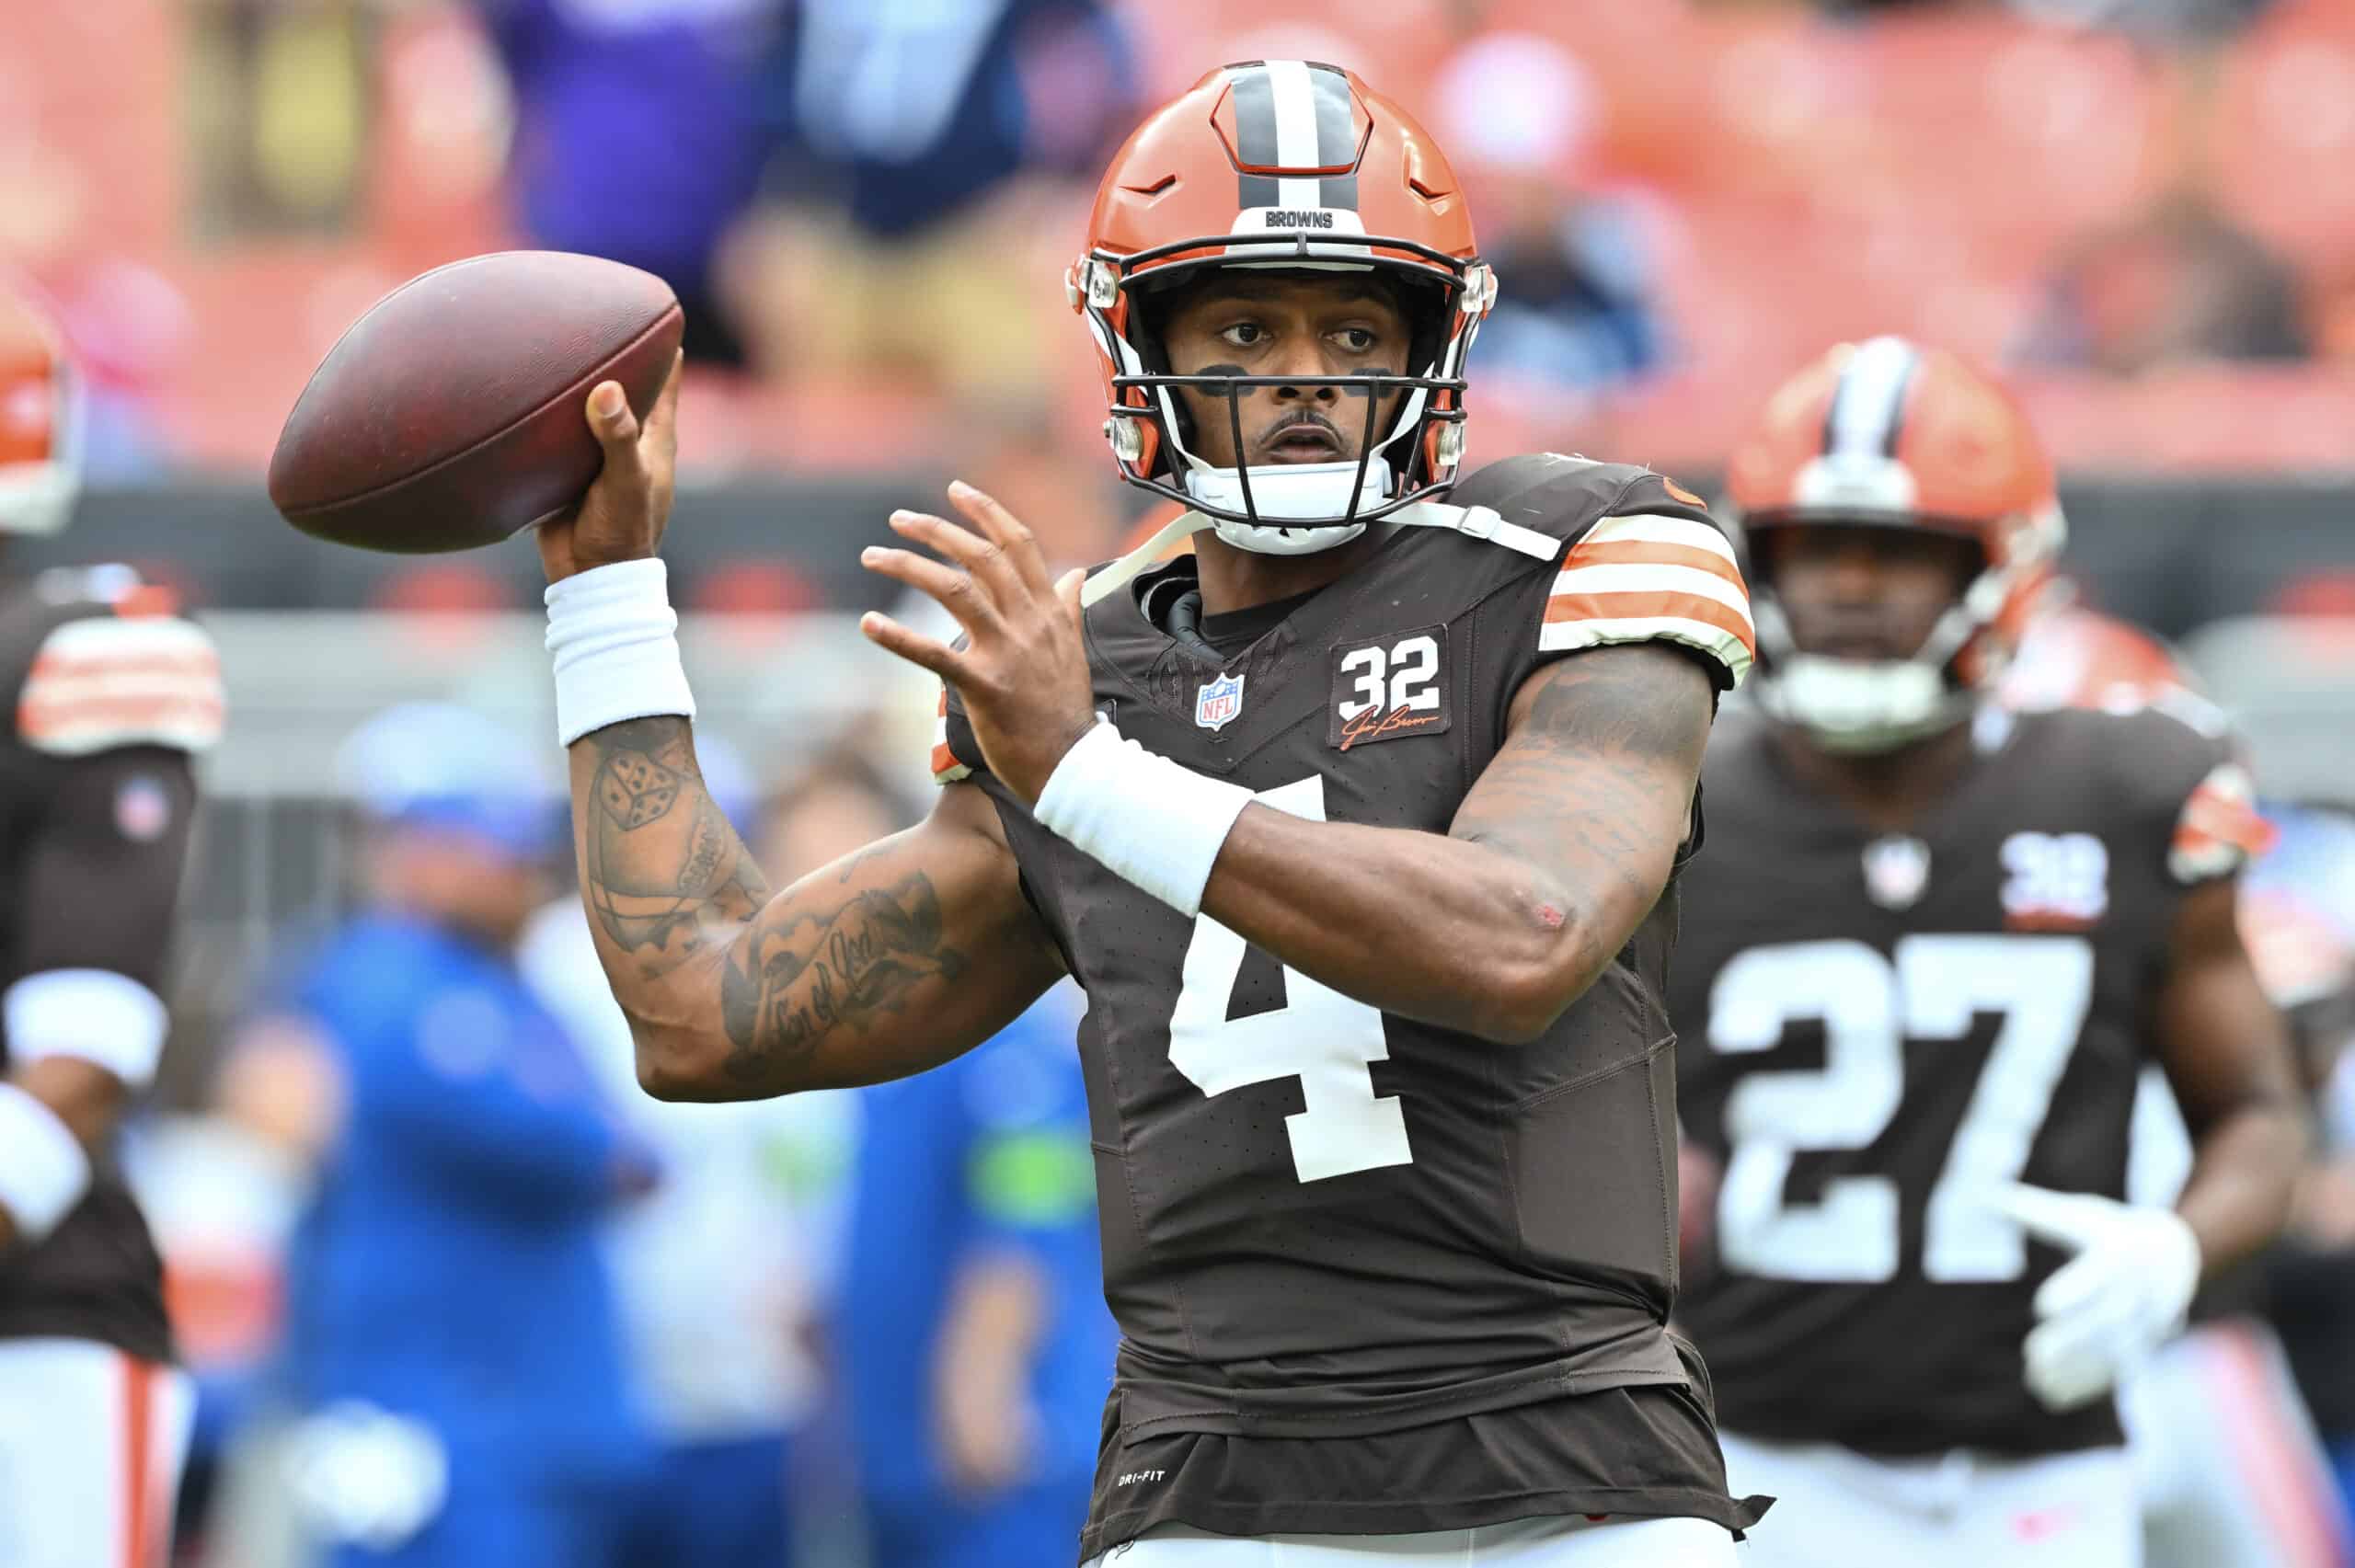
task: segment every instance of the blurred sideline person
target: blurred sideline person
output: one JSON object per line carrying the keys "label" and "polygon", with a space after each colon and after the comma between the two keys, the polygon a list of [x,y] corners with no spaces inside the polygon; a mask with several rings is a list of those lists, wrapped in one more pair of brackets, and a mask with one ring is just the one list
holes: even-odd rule
{"label": "blurred sideline person", "polygon": [[[1683,1125],[1716,1173],[1708,1269],[1687,1279],[1678,1315],[1715,1371],[1730,1482],[1775,1493],[1778,1510],[1744,1555],[1749,1566],[2129,1568],[2142,1558],[2140,1505],[2112,1391],[2179,1330],[2197,1286],[2264,1247],[2285,1223],[2305,1133],[2296,1070],[2281,1020],[2257,983],[2236,926],[2236,874],[2264,836],[2248,781],[2210,710],[2161,701],[2011,712],[1993,698],[2000,674],[2044,588],[2062,530],[2050,462],[2009,396],[1951,355],[1887,337],[1836,349],[1778,390],[1729,473],[1749,549],[1761,650],[1755,708],[1719,726],[1703,775],[1715,828],[1741,851],[1695,865],[1671,985]],[[2143,1061],[2163,1067],[2196,1142],[2192,1173],[2175,1208],[2126,1203],[2130,1120]]]}
{"label": "blurred sideline person", "polygon": [[516,1564],[616,1565],[628,1496],[651,1454],[628,1395],[602,1237],[617,1203],[652,1185],[653,1160],[621,1126],[557,1019],[524,986],[511,954],[521,929],[550,890],[545,868],[559,843],[546,782],[488,721],[465,710],[419,703],[385,711],[355,731],[338,758],[343,783],[367,817],[364,909],[307,960],[256,1033],[283,1062],[310,1042],[303,1075],[323,1104],[293,1119],[319,1150],[316,1186],[289,1253],[282,1356],[286,1392],[303,1417],[288,1444],[297,1508],[348,1568],[503,1568]]}
{"label": "blurred sideline person", "polygon": [[[1095,1459],[1094,1423],[1109,1379],[1116,1334],[1102,1304],[1084,1085],[1077,1064],[1074,998],[1053,991],[984,1047],[936,1073],[858,1092],[859,1138],[832,1335],[849,1425],[867,1558],[878,1568],[1066,1562],[1075,1550]],[[885,792],[856,768],[824,766],[797,785],[764,839],[764,861],[795,875],[821,867],[896,830],[904,819]]]}
{"label": "blurred sideline person", "polygon": [[[119,1166],[113,1130],[127,1104],[152,1082],[167,1036],[166,977],[197,793],[192,759],[220,738],[224,712],[216,654],[202,631],[171,613],[168,598],[119,566],[0,581],[0,682],[12,719],[0,756],[0,1563],[35,1568],[159,1568],[168,1556],[172,1507],[192,1415],[192,1390],[175,1360],[158,1256]],[[61,340],[32,307],[0,286],[0,532],[46,534],[64,526],[76,492],[75,392]]]}
{"label": "blurred sideline person", "polygon": [[[2190,1307],[2190,1325],[2120,1385],[2120,1409],[2141,1497],[2146,1568],[2342,1568],[2355,1560],[2345,1506],[2277,1333],[2261,1311],[2261,1271],[2253,1260],[2208,1283]],[[2054,604],[2030,623],[2002,687],[2002,702],[2018,712],[2073,706],[2123,712],[2147,706],[2171,710],[2211,729],[2223,722],[2165,646],[2135,625],[2055,596]],[[2288,1023],[2308,1091],[2326,1082],[2334,1054],[2315,1026],[2312,994],[2297,962],[2307,945],[2270,885],[2270,851],[2253,864],[2241,890],[2236,916],[2257,979]],[[2188,1130],[2162,1069],[2142,1070],[2132,1115],[2127,1184],[2131,1203],[2162,1206],[2176,1203],[2190,1171],[2193,1152]]]}
{"label": "blurred sideline person", "polygon": [[1085,1083],[1077,1051],[1078,997],[1057,987],[984,1046],[932,1072],[861,1091],[865,1113],[840,1308],[840,1343],[872,1562],[883,1568],[987,1568],[999,1563],[1064,1563],[1075,1555],[1096,1461],[1097,1423],[1110,1379],[1118,1334],[1104,1306]]}
{"label": "blurred sideline person", "polygon": [[[817,1095],[708,1106],[659,1102],[638,1087],[628,1024],[610,999],[580,898],[569,891],[534,913],[520,948],[523,976],[546,1006],[567,1024],[612,1101],[662,1162],[662,1186],[616,1219],[611,1243],[632,1367],[661,1452],[633,1504],[626,1560],[636,1568],[783,1568],[791,1558],[790,1436],[810,1419],[821,1389],[813,1330],[833,1229],[828,1192],[846,1134],[847,1102]],[[751,773],[718,736],[705,737],[705,780],[731,820],[748,832],[757,802]]]}

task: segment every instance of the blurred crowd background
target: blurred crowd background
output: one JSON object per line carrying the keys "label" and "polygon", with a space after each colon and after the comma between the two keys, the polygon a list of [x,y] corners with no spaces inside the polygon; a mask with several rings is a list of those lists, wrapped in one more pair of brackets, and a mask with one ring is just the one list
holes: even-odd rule
{"label": "blurred crowd background", "polygon": [[[965,475],[1004,498],[1073,563],[1112,555],[1138,518],[1105,461],[1097,369],[1061,288],[1103,158],[1142,111],[1225,60],[1297,56],[1347,64],[1414,111],[1452,154],[1505,295],[1473,359],[1471,461],[1545,448],[1652,464],[1703,487],[1766,391],[1832,340],[1897,331],[1965,351],[2012,377],[2062,464],[2076,595],[2163,634],[2245,730],[2285,835],[2264,869],[2263,956],[2285,1001],[2344,998],[2355,960],[2355,0],[81,0],[0,6],[0,262],[56,310],[88,381],[87,493],[75,526],[17,564],[122,559],[182,592],[221,641],[233,722],[213,761],[165,1082],[134,1150],[203,1400],[181,1552],[187,1562],[258,1568],[397,1550],[523,1451],[555,1515],[607,1528],[646,1563],[856,1564],[1015,1563],[1076,1526],[1111,1334],[1096,1287],[1089,1156],[1065,995],[951,1071],[879,1091],[730,1108],[661,1106],[638,1094],[551,834],[554,780],[516,771],[551,724],[529,545],[419,561],[333,550],[287,530],[262,498],[261,465],[306,373],[353,315],[404,278],[456,257],[525,245],[592,252],[659,271],[689,311],[682,498],[669,544],[707,765],[778,883],[924,809],[932,691],[862,643],[849,618],[884,597],[855,563],[886,512]],[[2325,1088],[2326,1158],[2268,1296],[2326,1437],[2355,1466],[2355,1075]],[[530,1520],[494,1520],[481,1562],[589,1561],[536,1554]],[[426,1386],[432,1424],[385,1418],[372,1391]],[[449,930],[497,933],[521,967],[486,971]]]}

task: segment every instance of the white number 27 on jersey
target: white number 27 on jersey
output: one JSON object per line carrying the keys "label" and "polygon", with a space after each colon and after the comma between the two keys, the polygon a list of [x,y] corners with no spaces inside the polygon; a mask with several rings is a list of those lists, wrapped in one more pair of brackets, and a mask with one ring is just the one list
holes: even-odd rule
{"label": "white number 27 on jersey", "polygon": [[[1297,1077],[1305,1108],[1285,1119],[1299,1181],[1308,1182],[1412,1161],[1401,1103],[1396,1096],[1375,1096],[1369,1064],[1389,1057],[1382,1016],[1376,1008],[1346,996],[1288,967],[1283,969],[1284,1007],[1230,1021],[1228,1007],[1247,946],[1243,937],[1206,915],[1198,915],[1183,966],[1182,983],[1169,1028],[1171,1063],[1189,1081],[1212,1097],[1249,1084]],[[1262,804],[1311,820],[1325,821],[1325,780],[1314,775],[1254,797]]]}
{"label": "white number 27 on jersey", "polygon": [[1710,992],[1708,1043],[1720,1053],[1771,1050],[1790,1020],[1821,1019],[1826,1035],[1824,1068],[1744,1076],[1727,1099],[1724,1128],[1732,1150],[1718,1192],[1718,1248],[1729,1265],[1770,1277],[1870,1284],[1893,1278],[1900,1264],[1899,1185],[1886,1174],[1851,1174],[1828,1178],[1816,1203],[1790,1204],[1784,1195],[1795,1155],[1804,1151],[1864,1150],[1896,1118],[1903,1096],[1904,1041],[1960,1040],[1982,1012],[2003,1019],[1927,1203],[1922,1271],[1931,1282],[1996,1282],[2019,1277],[2027,1261],[2020,1228],[1987,1208],[1984,1193],[2020,1175],[2091,1004],[2094,969],[2092,948],[2077,936],[1910,934],[1898,942],[1892,962],[1859,941],[1832,940],[1763,946],[1743,952],[1719,972]]}

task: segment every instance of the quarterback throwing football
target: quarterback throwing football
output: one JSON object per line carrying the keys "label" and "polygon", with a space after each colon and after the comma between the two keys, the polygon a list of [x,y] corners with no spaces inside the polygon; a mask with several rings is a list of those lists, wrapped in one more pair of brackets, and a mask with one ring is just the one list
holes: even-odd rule
{"label": "quarterback throwing football", "polygon": [[936,805],[924,824],[773,893],[700,784],[658,544],[670,502],[671,403],[638,428],[609,383],[589,399],[607,464],[578,517],[543,531],[561,735],[570,750],[583,893],[649,1090],[680,1099],[763,1096],[912,1074],[981,1043],[1066,973],[1089,994],[1083,1036],[1111,1302],[1124,1332],[1082,1557],[1125,1545],[1124,1568],[1398,1555],[1488,1565],[1724,1564],[1762,1505],[1728,1497],[1701,1364],[1667,1328],[1675,1278],[1673,1082],[1664,992],[1679,869],[1702,835],[1695,784],[1717,701],[1751,662],[1752,625],[1730,547],[1697,500],[1649,471],[1554,456],[1513,457],[1461,478],[1465,354],[1496,293],[1446,158],[1401,109],[1337,68],[1276,60],[1219,69],[1141,126],[1107,172],[1067,293],[1104,362],[1121,476],[1182,504],[1199,552],[1145,571],[1162,539],[1087,580],[1051,578],[1028,531],[985,495],[953,487],[955,520],[902,511],[867,565],[945,605],[965,632],[954,647],[874,615],[867,635],[944,680]]}

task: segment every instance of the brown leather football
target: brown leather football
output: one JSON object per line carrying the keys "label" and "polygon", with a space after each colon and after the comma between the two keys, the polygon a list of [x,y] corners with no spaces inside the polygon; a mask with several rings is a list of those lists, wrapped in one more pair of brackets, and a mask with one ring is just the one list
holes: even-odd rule
{"label": "brown leather football", "polygon": [[681,306],[661,279],[629,266],[572,253],[521,251],[477,256],[420,275],[383,298],[347,330],[315,372],[283,425],[268,473],[270,499],[293,526],[324,540],[385,552],[424,553],[461,550],[498,542],[575,505],[600,471],[603,453],[583,417],[587,392],[605,378],[618,381],[641,418],[651,408],[673,362],[684,326]]}

